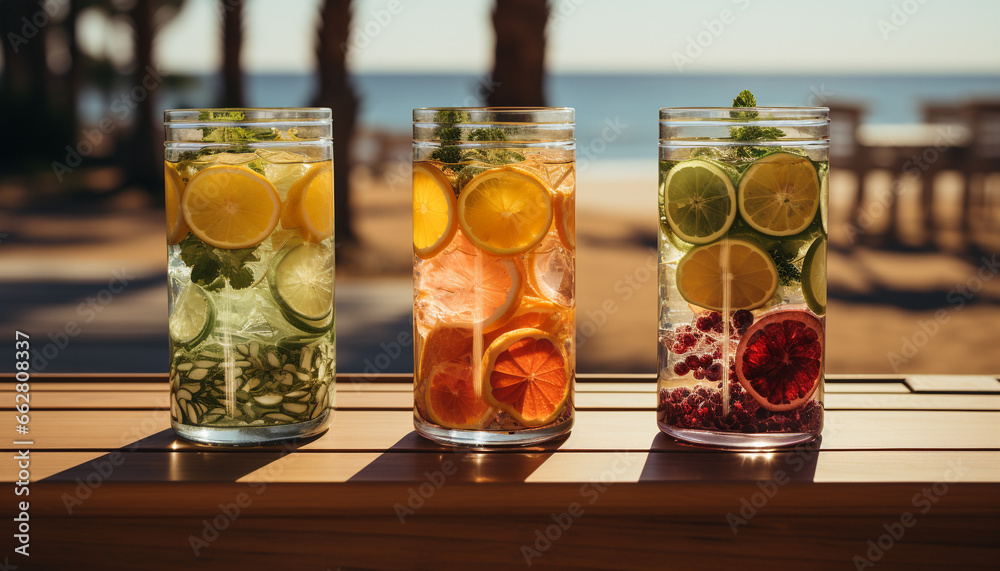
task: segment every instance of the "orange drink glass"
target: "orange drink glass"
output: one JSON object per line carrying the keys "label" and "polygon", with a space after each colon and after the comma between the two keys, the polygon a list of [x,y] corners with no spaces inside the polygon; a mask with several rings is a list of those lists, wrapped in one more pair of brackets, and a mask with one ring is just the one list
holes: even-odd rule
{"label": "orange drink glass", "polygon": [[197,109],[166,111],[165,188],[167,221],[171,415],[172,427],[182,437],[205,444],[254,445],[313,435],[326,429],[330,422],[335,378],[332,122],[330,109]]}
{"label": "orange drink glass", "polygon": [[565,108],[435,108],[413,110],[414,350],[414,422],[418,433],[442,443],[473,446],[518,445],[541,442],[567,433],[572,427],[575,371],[575,165],[574,110]]}

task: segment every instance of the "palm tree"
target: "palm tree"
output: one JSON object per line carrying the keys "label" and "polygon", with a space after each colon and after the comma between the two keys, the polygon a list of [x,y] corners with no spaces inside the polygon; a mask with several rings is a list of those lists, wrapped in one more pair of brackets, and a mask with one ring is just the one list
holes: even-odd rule
{"label": "palm tree", "polygon": [[243,80],[240,64],[243,35],[242,23],[243,9],[243,0],[220,0],[222,12],[223,30],[223,84],[222,107],[245,107]]}
{"label": "palm tree", "polygon": [[342,46],[347,46],[351,14],[351,0],[324,0],[321,9],[321,23],[318,34],[317,56],[319,87],[312,105],[331,108],[333,112],[334,135],[335,237],[338,244],[357,241],[350,210],[349,172],[351,167],[349,151],[355,127],[358,108],[358,100],[347,71],[346,50]]}
{"label": "palm tree", "polygon": [[[154,125],[159,123],[159,119],[153,116],[156,89],[145,89],[145,96],[134,98],[136,106],[132,120],[132,126],[126,153],[129,157],[128,163],[129,168],[128,179],[133,183],[152,189],[162,186],[161,174],[163,157],[163,147]],[[153,22],[154,2],[139,0],[127,11],[134,30],[134,51],[136,64],[132,76],[132,86],[144,86],[144,82],[149,85],[147,78],[153,68],[153,47],[154,27]],[[153,191],[157,196],[163,193]]]}
{"label": "palm tree", "polygon": [[492,78],[495,90],[486,97],[489,106],[545,106],[544,78],[545,30],[550,10],[548,2],[541,0],[496,0],[492,19],[496,37],[494,63]]}

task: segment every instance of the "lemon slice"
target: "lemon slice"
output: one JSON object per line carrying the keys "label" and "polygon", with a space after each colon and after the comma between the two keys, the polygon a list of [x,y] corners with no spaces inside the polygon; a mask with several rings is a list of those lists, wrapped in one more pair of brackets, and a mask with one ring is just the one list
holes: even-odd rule
{"label": "lemon slice", "polygon": [[661,217],[666,220],[673,233],[683,240],[693,244],[706,244],[722,236],[730,227],[735,219],[737,211],[736,193],[728,174],[717,166],[707,161],[696,159],[680,163],[670,170],[661,189],[660,201]]}
{"label": "lemon slice", "polygon": [[214,321],[215,311],[204,290],[196,284],[191,283],[181,292],[174,305],[170,314],[168,328],[171,339],[177,345],[188,347],[193,347],[206,338],[210,332]]}
{"label": "lemon slice", "polygon": [[164,168],[167,238],[168,245],[174,245],[180,242],[190,231],[181,213],[181,197],[184,187],[183,181],[174,167],[169,163],[165,163]]}
{"label": "lemon slice", "polygon": [[313,166],[299,179],[290,185],[282,210],[281,217],[282,227],[288,229],[297,228],[302,238],[310,242],[319,242],[332,236],[334,207],[333,198],[333,172],[331,160]]}
{"label": "lemon slice", "polygon": [[[676,285],[683,298],[693,305],[719,311],[759,308],[769,301],[777,289],[778,277],[776,268],[768,253],[750,242],[734,239],[725,239],[706,245],[694,247],[678,262],[676,272]],[[729,292],[729,306],[725,305],[727,285]]]}
{"label": "lemon slice", "polygon": [[283,315],[291,324],[304,331],[311,332],[322,332],[328,330],[332,322],[334,272],[333,265],[333,251],[324,245],[304,243],[292,249],[278,260],[268,273],[268,284],[273,297]]}
{"label": "lemon slice", "polygon": [[808,158],[789,153],[779,152],[761,158],[748,168],[740,180],[738,193],[740,214],[747,223],[756,230],[772,236],[786,236],[796,234],[806,229],[814,219],[820,202],[820,182],[815,168]]}
{"label": "lemon slice", "polygon": [[425,163],[414,163],[412,176],[413,194],[412,204],[413,212],[413,242],[415,254],[422,258],[430,258],[441,252],[452,240],[457,230],[456,207],[456,198],[451,184],[441,171]]}
{"label": "lemon slice", "polygon": [[488,170],[472,179],[463,189],[458,199],[458,221],[465,235],[479,248],[495,255],[506,256],[522,254],[540,242],[551,226],[553,217],[552,199],[548,187],[537,176],[509,166]]}
{"label": "lemon slice", "polygon": [[813,243],[804,257],[801,280],[803,296],[809,308],[817,315],[823,315],[826,311],[827,299],[826,256],[827,250],[825,237],[819,237]]}
{"label": "lemon slice", "polygon": [[219,248],[232,249],[252,247],[264,240],[277,226],[281,209],[281,202],[275,187],[264,177],[247,168],[227,166],[213,166],[205,169],[190,180],[181,199],[181,209],[185,221],[195,235],[206,243]]}

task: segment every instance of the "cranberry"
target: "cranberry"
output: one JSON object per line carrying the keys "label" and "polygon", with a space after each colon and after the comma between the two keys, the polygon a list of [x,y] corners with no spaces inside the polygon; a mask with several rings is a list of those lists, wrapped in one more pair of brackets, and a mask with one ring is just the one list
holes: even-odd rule
{"label": "cranberry", "polygon": [[716,333],[723,333],[724,329],[724,324],[721,320],[715,323],[714,323],[712,327],[712,331]]}
{"label": "cranberry", "polygon": [[689,347],[685,345],[680,341],[676,341],[671,345],[670,349],[673,353],[678,354],[682,354],[688,351]]}
{"label": "cranberry", "polygon": [[679,362],[675,364],[673,371],[676,375],[681,376],[687,375],[690,370],[688,366],[685,362]]}
{"label": "cranberry", "polygon": [[747,329],[753,322],[754,318],[752,313],[748,310],[743,309],[737,311],[733,314],[732,321],[733,326],[738,329]]}
{"label": "cranberry", "polygon": [[696,370],[700,368],[700,361],[698,355],[689,355],[684,362],[691,370]]}
{"label": "cranberry", "polygon": [[706,372],[706,378],[714,381],[720,379],[722,375],[722,365],[719,363],[712,363],[708,368]]}
{"label": "cranberry", "polygon": [[699,359],[699,365],[703,368],[707,368],[713,364],[713,357],[710,355],[702,355]]}
{"label": "cranberry", "polygon": [[701,380],[705,378],[705,376],[704,372],[700,369],[696,369],[693,373],[694,378],[698,380]]}
{"label": "cranberry", "polygon": [[679,338],[679,342],[689,347],[693,347],[697,342],[697,340],[693,334],[689,333],[683,333]]}
{"label": "cranberry", "polygon": [[699,316],[696,322],[697,329],[704,332],[708,332],[712,329],[713,323],[711,317],[707,316]]}
{"label": "cranberry", "polygon": [[722,353],[721,349],[716,349],[712,354],[713,359],[721,359],[722,355]]}
{"label": "cranberry", "polygon": [[708,316],[713,324],[720,323],[721,323],[722,319],[721,314],[718,312],[713,311],[708,314]]}

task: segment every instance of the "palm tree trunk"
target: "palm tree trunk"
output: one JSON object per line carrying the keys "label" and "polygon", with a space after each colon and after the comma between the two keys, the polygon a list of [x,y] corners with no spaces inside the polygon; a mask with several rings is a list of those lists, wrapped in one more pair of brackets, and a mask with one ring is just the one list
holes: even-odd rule
{"label": "palm tree trunk", "polygon": [[550,8],[546,0],[496,0],[492,19],[496,37],[494,63],[492,79],[495,90],[487,96],[487,103],[491,106],[544,106],[546,101],[544,87],[545,30]]}
{"label": "palm tree trunk", "polygon": [[223,12],[223,88],[222,107],[245,107],[243,84],[243,79],[241,71],[241,50],[243,38],[242,22],[243,18],[243,0],[220,0]]}
{"label": "palm tree trunk", "polygon": [[358,109],[358,100],[349,77],[346,64],[346,48],[351,15],[351,0],[324,0],[321,9],[321,24],[318,35],[317,54],[319,89],[313,102],[315,106],[330,107],[333,113],[334,147],[335,221],[335,238],[338,244],[357,241],[351,211],[349,176],[351,166],[349,150],[354,132]]}
{"label": "palm tree trunk", "polygon": [[162,197],[162,181],[161,176],[163,156],[163,148],[161,138],[154,135],[160,130],[153,126],[160,123],[153,115],[154,103],[157,84],[150,82],[147,78],[154,68],[152,55],[154,30],[153,21],[153,2],[140,0],[136,2],[128,12],[134,29],[134,49],[136,64],[132,79],[134,87],[142,87],[144,96],[133,98],[136,105],[132,119],[132,129],[128,150],[130,171],[127,176],[131,182],[149,189],[155,196]]}
{"label": "palm tree trunk", "polygon": [[39,8],[37,3],[27,0],[1,0],[0,5],[0,29],[4,62],[0,98],[3,112],[0,116],[0,125],[5,136],[0,143],[0,161],[16,164],[15,158],[34,153],[53,154],[53,159],[62,160],[57,153],[68,141],[58,139],[50,132],[49,117],[49,98],[50,75],[46,61],[45,28],[40,29],[31,24],[32,16]]}

